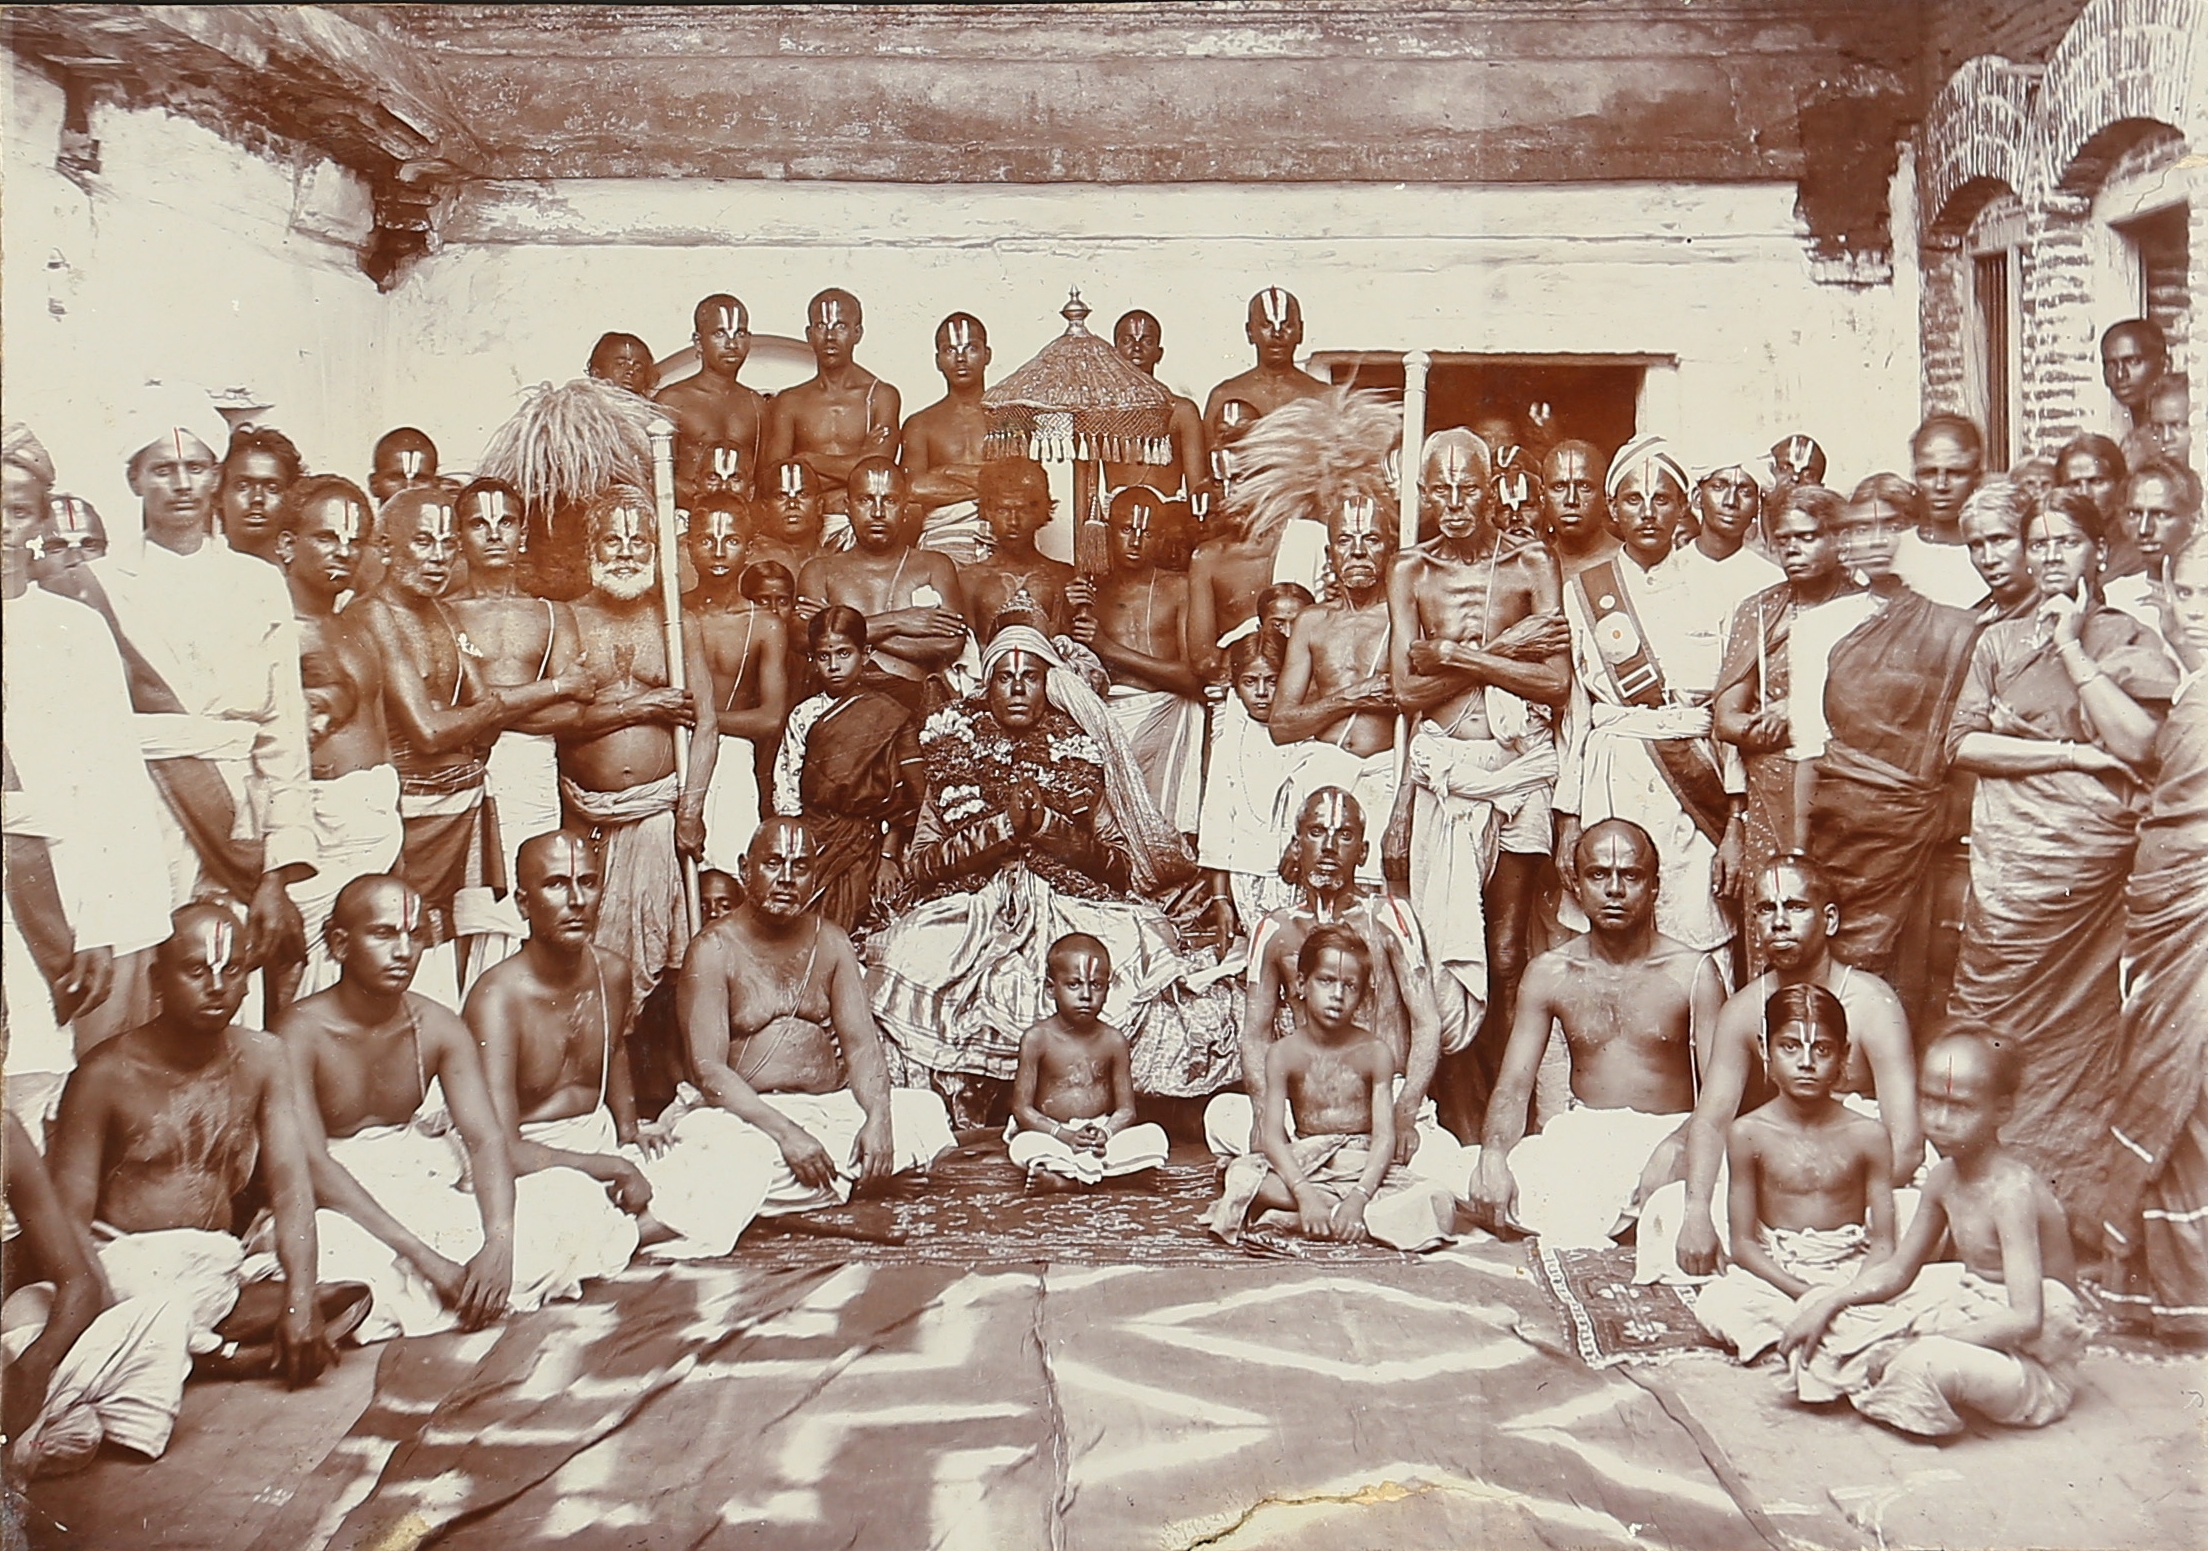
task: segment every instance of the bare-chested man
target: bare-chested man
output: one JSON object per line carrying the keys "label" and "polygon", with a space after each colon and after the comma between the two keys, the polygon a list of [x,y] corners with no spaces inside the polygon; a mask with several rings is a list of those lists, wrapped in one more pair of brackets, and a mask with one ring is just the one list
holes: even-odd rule
{"label": "bare-chested man", "polygon": [[[617,485],[589,501],[584,516],[592,588],[572,606],[602,695],[629,698],[640,714],[637,720],[607,731],[583,726],[559,734],[559,765],[566,808],[579,824],[590,828],[605,883],[594,940],[629,963],[638,1006],[665,973],[681,964],[689,933],[681,858],[700,856],[705,838],[704,810],[720,747],[715,719],[698,713],[699,697],[713,682],[702,632],[682,631],[686,690],[672,689],[658,565],[676,561],[658,554],[656,515],[649,494]],[[688,739],[688,767],[677,777],[676,738]]]}
{"label": "bare-chested man", "polygon": [[946,555],[914,547],[909,538],[909,490],[902,470],[884,456],[861,459],[850,470],[846,489],[855,547],[849,552],[814,555],[797,574],[800,599],[852,607],[867,617],[873,668],[879,671],[878,688],[923,713],[931,710],[929,687],[959,655],[966,638],[965,604],[955,565]]}
{"label": "bare-chested man", "polygon": [[1194,834],[1199,818],[1204,727],[1203,688],[1182,646],[1191,579],[1161,564],[1169,524],[1183,508],[1142,486],[1115,495],[1109,510],[1110,571],[1094,584],[1095,650],[1112,678],[1107,705],[1129,742],[1160,815],[1179,833]]}
{"label": "bare-chested man", "polygon": [[986,369],[991,359],[985,326],[963,311],[946,317],[936,331],[935,361],[947,387],[944,397],[905,420],[896,457],[906,476],[911,498],[921,512],[918,545],[948,554],[961,566],[974,562],[987,546],[987,534],[976,505],[988,423],[982,402]]}
{"label": "bare-chested man", "polygon": [[[1167,498],[1186,494],[1197,516],[1204,516],[1215,495],[1201,413],[1193,401],[1167,388],[1171,401],[1170,432],[1174,461],[1167,464],[1105,462],[1105,487],[1112,492],[1140,484]],[[1113,328],[1113,347],[1131,365],[1154,379],[1164,353],[1161,325],[1152,313],[1138,309],[1123,314]]]}
{"label": "bare-chested man", "polygon": [[1469,1181],[1469,1161],[1460,1144],[1439,1123],[1428,1092],[1444,1047],[1461,1048],[1472,1031],[1460,1017],[1444,1028],[1435,1000],[1419,922],[1398,898],[1361,889],[1354,874],[1369,852],[1365,818],[1354,797],[1337,787],[1323,787],[1304,800],[1281,871],[1301,892],[1299,903],[1269,912],[1251,925],[1250,978],[1240,1040],[1244,1094],[1219,1094],[1205,1107],[1205,1133],[1215,1155],[1227,1159],[1258,1149],[1257,1118],[1264,1113],[1268,1052],[1275,1041],[1292,1030],[1296,960],[1309,933],[1327,923],[1348,926],[1365,941],[1373,957],[1372,987],[1356,1019],[1389,1046],[1402,1077],[1396,1096],[1396,1160],[1464,1195]]}
{"label": "bare-chested man", "polygon": [[[575,662],[582,652],[569,606],[528,593],[522,579],[526,522],[519,495],[504,481],[481,477],[462,489],[455,501],[459,550],[466,567],[467,587],[445,600],[484,685],[503,690],[544,682]],[[509,885],[515,846],[525,837],[559,826],[561,810],[553,733],[572,724],[580,708],[564,701],[504,726],[496,735],[486,760],[488,793],[495,802]],[[508,935],[518,936],[518,918],[507,917]],[[603,717],[607,708],[593,705],[589,713]]]}
{"label": "bare-chested man", "polygon": [[435,481],[438,476],[438,449],[427,434],[414,427],[398,427],[384,434],[376,443],[372,452],[369,492],[379,506],[402,489]]}
{"label": "bare-chested man", "polygon": [[735,473],[748,483],[755,477],[766,410],[766,399],[737,379],[752,344],[747,311],[740,299],[718,292],[701,300],[694,310],[693,342],[698,353],[699,371],[660,390],[655,398],[676,424],[676,480],[678,491],[693,500],[703,492],[703,478],[714,448],[733,448],[739,467]]}
{"label": "bare-chested man", "polygon": [[[491,844],[485,754],[501,731],[526,717],[591,694],[592,679],[579,662],[542,681],[496,688],[483,678],[483,653],[470,644],[445,598],[459,554],[459,517],[448,487],[410,486],[387,500],[378,517],[378,543],[388,567],[382,588],[357,606],[366,634],[385,666],[385,708],[406,833],[398,869],[426,900],[431,943],[438,944],[505,929],[489,905],[505,889],[504,858]],[[454,966],[435,965],[428,992],[456,1007],[473,969],[474,944],[461,942]]]}
{"label": "bare-chested man", "polygon": [[989,554],[959,571],[967,607],[983,643],[998,616],[1008,610],[1032,609],[1043,615],[1047,635],[1061,635],[1070,629],[1074,612],[1066,594],[1076,575],[1071,566],[1038,553],[1035,536],[1049,523],[1053,511],[1048,475],[1040,463],[1020,457],[982,463],[976,484],[981,515],[994,539]]}
{"label": "bare-chested man", "polygon": [[584,1279],[609,1275],[625,1266],[637,1243],[635,1224],[608,1201],[598,1182],[570,1169],[543,1169],[518,1183],[474,1039],[457,1014],[409,990],[424,944],[424,910],[419,895],[396,876],[373,875],[352,881],[339,895],[327,932],[340,977],[331,989],[297,1002],[280,1025],[318,1203],[316,1226],[324,1279],[365,1281],[374,1291],[374,1306],[358,1334],[363,1342],[488,1325],[509,1309],[527,1313],[547,1301],[576,1295]]}
{"label": "bare-chested man", "polygon": [[563,830],[525,840],[517,860],[515,896],[529,932],[522,949],[484,975],[470,994],[464,1016],[482,1052],[490,1093],[518,1177],[553,1168],[574,1169],[599,1181],[618,1205],[638,1218],[641,1241],[678,1258],[727,1254],[759,1208],[776,1151],[763,1135],[756,1139],[756,1161],[729,1161],[697,1143],[675,1150],[658,1126],[639,1121],[630,1073],[627,1036],[636,1010],[627,1001],[630,978],[626,964],[589,940],[603,880],[586,838]]}
{"label": "bare-chested man", "polygon": [[1447,430],[1427,438],[1420,476],[1422,527],[1431,523],[1437,536],[1403,555],[1389,578],[1392,680],[1403,707],[1421,716],[1409,752],[1412,818],[1409,894],[1436,956],[1474,1004],[1489,1008],[1491,1025],[1506,1039],[1517,981],[1524,968],[1532,907],[1554,835],[1549,800],[1557,770],[1553,717],[1568,695],[1568,639],[1555,563],[1541,545],[1512,545],[1490,519],[1489,450],[1467,430]]}
{"label": "bare-chested man", "polygon": [[1230,476],[1222,481],[1222,510],[1207,526],[1208,535],[1195,547],[1188,569],[1188,600],[1184,630],[1187,661],[1205,683],[1219,682],[1224,675],[1225,649],[1218,643],[1257,615],[1260,597],[1272,583],[1280,534],[1261,541],[1252,537],[1247,526],[1248,510],[1232,498],[1231,449],[1223,449],[1216,455]]}
{"label": "bare-chested man", "polygon": [[743,594],[740,584],[749,553],[738,504],[716,497],[692,511],[686,542],[699,583],[686,599],[686,617],[703,642],[711,671],[719,750],[706,801],[704,859],[709,866],[733,873],[761,815],[761,756],[774,748],[791,704],[793,663],[783,614]]}
{"label": "bare-chested man", "polygon": [[1606,461],[1592,443],[1574,438],[1557,443],[1542,461],[1542,521],[1547,541],[1559,567],[1561,579],[1567,581],[1589,566],[1615,556],[1620,543],[1609,527],[1603,484]]}
{"label": "bare-chested man", "polygon": [[1295,356],[1303,341],[1304,325],[1299,300],[1281,287],[1270,286],[1251,297],[1245,334],[1258,355],[1255,367],[1220,383],[1211,390],[1205,405],[1205,424],[1219,445],[1219,415],[1222,405],[1231,399],[1246,402],[1261,416],[1296,400],[1313,397],[1327,390],[1327,383],[1295,367]]}
{"label": "bare-chested man", "polygon": [[763,824],[743,859],[744,903],[694,942],[678,989],[679,1016],[699,1099],[672,1126],[675,1148],[704,1145],[734,1161],[760,1156],[753,1138],[764,1134],[777,1154],[766,1161],[765,1213],[777,1215],[845,1201],[854,1187],[925,1165],[952,1145],[947,1111],[933,1091],[890,1087],[881,1039],[869,1006],[863,973],[845,933],[809,907],[816,850],[801,820],[777,817]]}
{"label": "bare-chested man", "polygon": [[[1651,1191],[1680,1174],[1684,1123],[1694,1103],[1697,1067],[1705,1066],[1725,988],[1717,967],[1707,955],[1660,934],[1654,922],[1659,870],[1656,848],[1629,820],[1608,819],[1589,825],[1579,836],[1574,881],[1591,929],[1532,961],[1521,984],[1512,1032],[1488,1112],[1473,1181],[1473,1205],[1491,1224],[1539,1235],[1547,1247],[1601,1247],[1632,1223]],[[1573,1108],[1550,1118],[1538,1136],[1525,1138],[1536,1076],[1555,1024],[1560,1025],[1569,1047]]]}
{"label": "bare-chested man", "polygon": [[388,871],[396,864],[403,840],[399,774],[392,764],[385,712],[385,668],[360,609],[339,613],[338,600],[355,587],[358,562],[375,541],[373,513],[359,488],[339,476],[315,475],[294,484],[278,509],[275,556],[286,577],[299,629],[301,679],[306,694],[316,873],[288,887],[304,923],[309,957],[281,1002],[326,988],[335,975],[321,937],[337,892],[354,877]]}
{"label": "bare-chested man", "polygon": [[[72,1224],[98,1242],[99,1267],[116,1299],[169,1303],[184,1311],[184,1327],[169,1338],[209,1354],[221,1344],[219,1329],[238,1301],[247,1251],[235,1235],[240,1196],[257,1174],[267,1186],[285,1291],[272,1334],[277,1366],[292,1385],[307,1383],[334,1361],[325,1300],[316,1294],[317,1236],[314,1193],[292,1080],[276,1040],[233,1024],[248,989],[243,932],[229,911],[214,904],[188,904],[174,914],[172,936],[155,951],[152,975],[161,1010],[152,1021],[97,1045],[70,1076],[51,1135],[48,1159],[57,1192]],[[184,1352],[174,1350],[171,1391],[141,1397],[172,1421],[181,1396]]]}
{"label": "bare-chested man", "polygon": [[901,420],[901,401],[898,389],[856,364],[853,354],[864,333],[860,302],[848,291],[833,288],[816,295],[809,304],[806,336],[817,361],[813,378],[776,395],[768,404],[763,424],[761,457],[769,467],[794,457],[806,463],[820,478],[827,508],[842,510],[849,478],[860,460],[889,457],[895,450]]}
{"label": "bare-chested man", "polygon": [[771,467],[751,509],[752,525],[745,556],[750,564],[780,563],[795,577],[823,548],[822,481],[807,462],[788,458]]}
{"label": "bare-chested man", "polygon": [[[1386,580],[1394,550],[1394,517],[1369,496],[1351,494],[1328,518],[1328,544],[1339,592],[1331,601],[1302,611],[1291,631],[1268,730],[1277,745],[1308,741],[1332,747],[1312,749],[1306,771],[1308,782],[1339,785],[1353,793],[1366,813],[1394,814],[1398,773],[1393,747],[1398,707],[1390,670],[1390,614]],[[1368,883],[1380,882],[1378,858],[1369,859],[1359,875]]]}
{"label": "bare-chested man", "polygon": [[1893,1147],[1892,1184],[1906,1187],[1926,1162],[1924,1131],[1918,1114],[1915,1051],[1901,1000],[1882,978],[1834,959],[1830,942],[1841,918],[1826,878],[1806,856],[1780,856],[1752,879],[1752,912],[1772,966],[1728,998],[1719,1014],[1685,1141],[1684,1183],[1666,1186],[1647,1201],[1637,1239],[1637,1281],[1709,1276],[1718,1271],[1725,1239],[1712,1208],[1722,1192],[1728,1127],[1770,1097],[1764,1078],[1765,1002],[1783,987],[1820,985],[1839,999],[1846,1014],[1849,1055],[1836,1090],[1851,1107],[1884,1123]]}

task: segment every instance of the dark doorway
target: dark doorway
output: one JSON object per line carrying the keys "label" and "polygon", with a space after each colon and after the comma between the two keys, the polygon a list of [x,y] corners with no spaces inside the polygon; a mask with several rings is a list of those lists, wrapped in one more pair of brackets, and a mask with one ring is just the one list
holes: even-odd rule
{"label": "dark doorway", "polygon": [[[1429,432],[1459,425],[1477,430],[1488,421],[1507,421],[1515,442],[1540,449],[1569,438],[1587,439],[1607,455],[1633,437],[1643,374],[1653,357],[1485,355],[1436,352],[1428,372],[1426,426]],[[1405,379],[1400,353],[1393,352],[1319,352],[1310,360],[1311,369],[1336,383],[1380,390],[1399,401]]]}

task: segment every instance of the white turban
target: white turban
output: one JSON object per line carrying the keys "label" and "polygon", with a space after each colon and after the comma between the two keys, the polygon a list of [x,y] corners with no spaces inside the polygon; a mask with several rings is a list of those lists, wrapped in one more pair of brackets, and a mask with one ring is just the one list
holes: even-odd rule
{"label": "white turban", "polygon": [[0,462],[22,468],[46,486],[51,487],[57,478],[56,469],[47,450],[24,422],[10,422],[0,432]]}
{"label": "white turban", "polygon": [[1614,499],[1622,480],[1652,463],[1672,476],[1683,493],[1691,492],[1694,486],[1664,436],[1650,434],[1639,437],[1620,448],[1611,461],[1605,480],[1605,498]]}
{"label": "white turban", "polygon": [[184,382],[147,382],[126,410],[124,456],[129,461],[152,445],[181,433],[199,439],[220,459],[228,447],[229,428],[205,390]]}
{"label": "white turban", "polygon": [[1697,459],[1690,467],[1695,485],[1722,470],[1738,467],[1754,479],[1760,488],[1767,490],[1775,483],[1775,470],[1769,451],[1762,446],[1757,436],[1728,434],[1712,438],[1697,449]]}
{"label": "white turban", "polygon": [[1072,718],[1099,747],[1106,783],[1105,803],[1133,859],[1136,887],[1147,893],[1176,871],[1185,871],[1188,860],[1185,844],[1159,814],[1123,732],[1102,701],[1046,635],[1030,626],[1008,625],[999,629],[981,651],[981,675],[985,685],[998,662],[1015,651],[1030,653],[1047,665],[1045,695],[1051,704]]}

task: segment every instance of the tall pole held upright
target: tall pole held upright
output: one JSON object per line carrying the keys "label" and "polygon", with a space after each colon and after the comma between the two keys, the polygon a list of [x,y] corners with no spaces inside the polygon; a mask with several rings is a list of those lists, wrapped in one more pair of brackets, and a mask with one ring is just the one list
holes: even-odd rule
{"label": "tall pole held upright", "polygon": [[[664,645],[669,686],[679,692],[687,690],[680,587],[680,553],[674,482],[674,424],[666,419],[655,419],[647,431],[651,443],[657,523],[657,550],[663,612]],[[682,858],[686,920],[689,933],[695,936],[701,928],[698,869],[695,858]],[[687,729],[671,728],[678,788],[689,789],[690,750]]]}

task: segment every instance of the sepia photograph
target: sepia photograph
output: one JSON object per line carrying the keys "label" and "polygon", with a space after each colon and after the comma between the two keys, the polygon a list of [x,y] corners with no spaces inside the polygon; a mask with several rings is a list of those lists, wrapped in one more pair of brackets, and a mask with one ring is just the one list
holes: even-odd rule
{"label": "sepia photograph", "polygon": [[0,1139],[0,1549],[87,1551],[2194,1551],[2208,1541],[2208,439],[2190,330],[2208,282],[2208,0],[1163,0],[1159,3],[0,5],[0,445],[5,1139]]}

